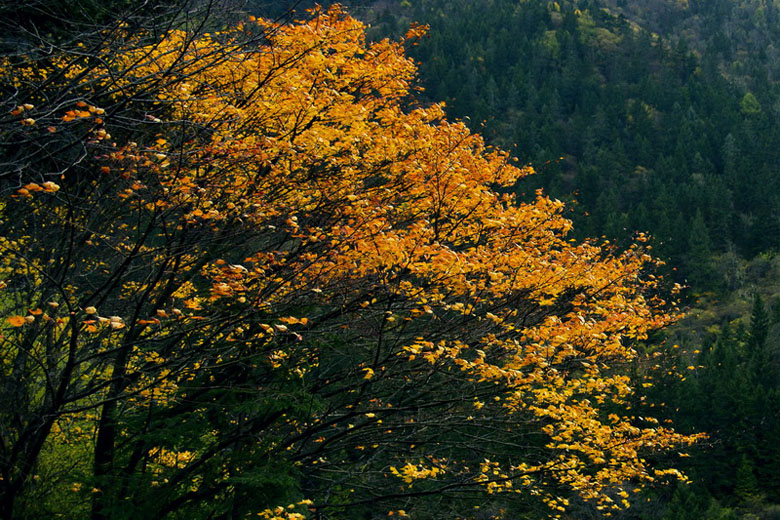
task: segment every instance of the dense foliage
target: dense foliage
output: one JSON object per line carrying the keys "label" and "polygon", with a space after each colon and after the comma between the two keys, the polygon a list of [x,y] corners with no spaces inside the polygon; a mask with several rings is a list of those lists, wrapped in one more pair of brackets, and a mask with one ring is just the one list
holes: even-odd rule
{"label": "dense foliage", "polygon": [[[664,300],[641,236],[622,252],[597,242],[572,240],[562,203],[541,193],[521,199],[512,194],[531,169],[514,167],[508,154],[487,146],[463,124],[446,121],[441,105],[417,103],[412,95],[416,69],[398,42],[364,43],[364,26],[338,9],[314,11],[306,20],[282,25],[253,17],[235,25],[220,25],[208,14],[219,9],[207,4],[205,12],[172,10],[162,26],[143,18],[110,25],[76,39],[57,34],[58,46],[30,44],[1,58],[0,81],[3,92],[0,263],[0,515],[3,519],[60,516],[75,518],[370,518],[391,515],[425,518],[534,518],[567,514],[605,516],[625,508],[648,484],[685,478],[658,455],[693,443],[697,435],[681,435],[634,408],[642,388],[630,377],[641,341],[675,319],[676,310]],[[403,41],[417,40],[423,31],[413,26]]]}

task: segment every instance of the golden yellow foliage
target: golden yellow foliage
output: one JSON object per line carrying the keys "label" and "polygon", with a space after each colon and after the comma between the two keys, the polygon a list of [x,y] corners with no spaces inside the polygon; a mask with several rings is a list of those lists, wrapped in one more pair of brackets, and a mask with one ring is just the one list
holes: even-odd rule
{"label": "golden yellow foliage", "polygon": [[[37,126],[53,125],[41,139],[83,127],[96,154],[87,185],[70,179],[27,184],[15,193],[59,239],[79,236],[56,251],[49,275],[26,287],[45,303],[56,293],[71,314],[50,305],[40,327],[51,327],[24,353],[15,340],[5,339],[4,354],[26,363],[43,396],[55,386],[45,381],[54,374],[63,389],[49,425],[79,414],[95,428],[95,471],[109,484],[119,435],[142,438],[152,428],[165,428],[167,416],[198,425],[198,436],[177,437],[175,449],[155,444],[129,448],[127,475],[139,471],[141,460],[155,466],[154,488],[185,482],[199,493],[213,485],[213,497],[229,488],[236,474],[253,471],[252,460],[287,461],[306,475],[314,510],[360,502],[361,485],[389,503],[426,486],[481,488],[486,493],[538,497],[555,512],[566,509],[573,495],[608,509],[627,506],[616,499],[624,482],[639,485],[682,475],[649,465],[643,453],[690,444],[697,440],[633,415],[629,404],[636,389],[622,368],[636,360],[635,346],[676,317],[656,294],[658,281],[645,275],[654,263],[638,243],[621,253],[594,242],[572,243],[562,203],[539,192],[527,202],[513,195],[513,186],[533,170],[513,165],[507,153],[490,148],[461,122],[447,122],[441,105],[421,106],[412,100],[416,70],[398,42],[366,43],[363,25],[337,8],[313,12],[310,20],[281,26],[258,18],[217,33],[197,35],[173,29],[161,38],[129,37],[121,49],[107,49],[91,60],[51,61],[64,79],[103,93],[99,102],[17,108],[18,114],[42,110]],[[144,131],[114,143],[111,136],[129,133],[109,110],[148,90],[155,96],[135,117]],[[20,278],[29,253],[18,248],[4,253]],[[300,513],[273,506],[258,513],[263,518],[300,518]],[[475,457],[462,448],[466,438],[492,457]],[[20,328],[27,319],[15,314],[5,321]],[[37,354],[45,366],[33,366],[26,353]],[[257,404],[252,408],[233,398],[235,394]],[[66,445],[66,438],[56,434],[48,441]],[[423,29],[415,27],[406,37],[417,38]]]}

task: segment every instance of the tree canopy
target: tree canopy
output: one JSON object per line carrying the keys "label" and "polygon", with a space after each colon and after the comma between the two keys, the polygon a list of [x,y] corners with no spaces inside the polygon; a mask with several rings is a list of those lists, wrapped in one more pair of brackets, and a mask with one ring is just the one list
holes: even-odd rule
{"label": "tree canopy", "polygon": [[0,510],[2,518],[33,518],[67,510],[75,518],[238,518],[253,514],[268,518],[405,516],[446,519],[482,508],[497,518],[543,506],[552,517],[572,507],[593,507],[606,513],[629,506],[629,494],[649,483],[684,476],[647,455],[693,443],[698,437],[681,435],[631,411],[637,389],[628,374],[637,343],[675,319],[675,309],[662,298],[642,237],[623,253],[603,243],[572,241],[561,203],[542,194],[520,201],[511,188],[532,170],[513,165],[507,153],[488,147],[462,123],[446,121],[441,105],[414,102],[416,67],[402,50],[425,30],[414,25],[401,42],[365,43],[365,26],[337,8],[312,11],[306,20],[281,25],[257,18],[215,30],[212,22],[191,18],[165,28],[116,24],[56,52],[41,48],[5,56],[0,71],[5,106],[0,237],[0,372]]}

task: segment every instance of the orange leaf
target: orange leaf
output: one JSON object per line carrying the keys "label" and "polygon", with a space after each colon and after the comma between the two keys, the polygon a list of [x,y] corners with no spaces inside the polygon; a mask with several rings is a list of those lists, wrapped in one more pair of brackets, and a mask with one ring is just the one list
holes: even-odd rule
{"label": "orange leaf", "polygon": [[23,326],[26,322],[25,318],[22,316],[16,315],[14,316],[9,317],[5,320],[13,327],[19,327]]}

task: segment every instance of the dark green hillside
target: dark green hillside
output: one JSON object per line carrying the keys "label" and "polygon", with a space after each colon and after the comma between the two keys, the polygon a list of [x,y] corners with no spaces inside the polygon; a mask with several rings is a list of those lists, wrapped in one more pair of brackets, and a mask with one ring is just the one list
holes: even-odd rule
{"label": "dark green hillside", "polygon": [[686,296],[693,309],[668,340],[680,343],[679,358],[645,366],[639,376],[657,380],[655,406],[667,405],[670,418],[688,431],[710,431],[710,441],[692,453],[688,470],[697,483],[633,508],[632,518],[772,518],[777,514],[780,434],[778,390],[780,375],[780,272],[776,255],[780,247],[780,19],[777,2],[739,1],[678,2],[570,1],[552,2],[412,0],[379,5],[373,13],[375,35],[400,34],[411,19],[431,25],[430,34],[411,51],[419,63],[428,100],[446,100],[448,113],[483,131],[496,144],[512,148],[521,161],[532,163],[540,174],[520,192],[542,183],[554,196],[574,202],[575,229],[583,236],[601,235],[623,244],[637,232],[650,231],[657,253],[668,260],[668,277],[691,286]]}
{"label": "dark green hillside", "polygon": [[[703,54],[676,34],[660,35],[626,17],[633,12],[623,13],[591,1],[575,3],[431,1],[411,2],[376,15],[380,30],[398,30],[394,17],[431,24],[430,36],[412,51],[418,60],[429,100],[446,100],[450,115],[468,120],[501,146],[517,145],[516,155],[538,169],[549,192],[561,198],[576,199],[578,206],[577,228],[584,235],[603,234],[612,239],[625,239],[637,231],[650,231],[655,238],[658,252],[680,268],[679,281],[686,280],[700,290],[727,290],[729,273],[721,273],[709,259],[732,250],[746,258],[780,247],[780,197],[780,134],[776,123],[778,87],[771,79],[771,59],[755,57],[730,64],[733,70],[755,70],[749,83],[733,80],[724,68],[722,54]],[[708,25],[701,23],[698,41],[709,41]],[[660,24],[667,7],[645,17]]]}

